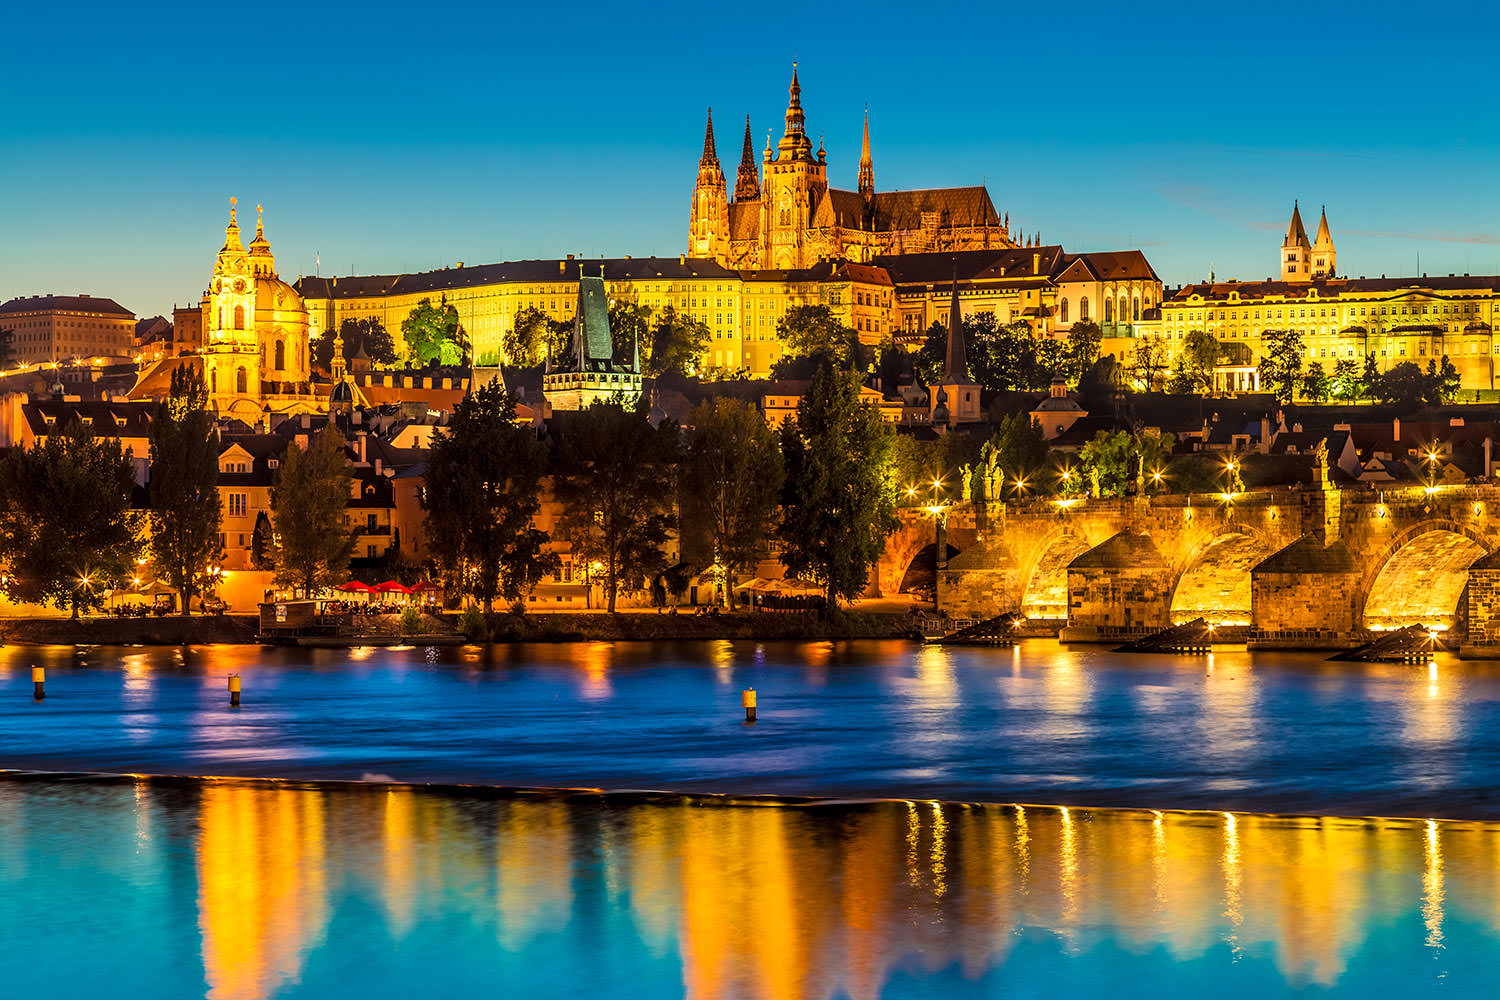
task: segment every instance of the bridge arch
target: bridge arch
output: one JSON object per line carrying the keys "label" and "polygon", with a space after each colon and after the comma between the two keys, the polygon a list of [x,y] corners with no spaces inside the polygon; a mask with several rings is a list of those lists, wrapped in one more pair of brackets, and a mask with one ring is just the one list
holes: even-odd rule
{"label": "bridge arch", "polygon": [[1202,617],[1216,625],[1248,625],[1251,621],[1253,568],[1276,552],[1278,546],[1253,529],[1234,526],[1229,530],[1205,539],[1193,551],[1182,568],[1174,587],[1170,616],[1174,624]]}
{"label": "bridge arch", "polygon": [[1022,614],[1035,619],[1066,619],[1068,615],[1068,590],[1067,567],[1073,559],[1092,548],[1094,543],[1069,525],[1047,534],[1032,550],[1023,564],[1021,576],[1022,583],[1019,605]]}
{"label": "bridge arch", "polygon": [[1469,566],[1492,550],[1489,541],[1466,526],[1447,519],[1433,519],[1414,525],[1397,534],[1371,563],[1360,588],[1361,604],[1357,622],[1368,629],[1383,630],[1418,625],[1445,631],[1454,627],[1458,617],[1460,601],[1467,583]]}

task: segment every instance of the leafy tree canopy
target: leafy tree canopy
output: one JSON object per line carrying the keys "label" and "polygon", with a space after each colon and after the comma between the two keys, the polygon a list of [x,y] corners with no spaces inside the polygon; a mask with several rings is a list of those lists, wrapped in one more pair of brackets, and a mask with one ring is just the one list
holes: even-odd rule
{"label": "leafy tree canopy", "polygon": [[220,541],[221,509],[217,487],[219,436],[213,415],[206,410],[207,394],[199,370],[184,364],[173,370],[168,397],[158,405],[150,429],[151,548],[158,573],[182,596],[181,614],[188,615],[194,596],[211,588],[217,579],[211,570],[223,557]]}
{"label": "leafy tree canopy", "polygon": [[[353,358],[361,348],[372,363],[379,365],[391,365],[396,363],[398,354],[390,334],[377,317],[353,318],[343,319],[339,329],[343,342],[343,355],[346,360]],[[312,342],[313,361],[323,372],[331,369],[336,334],[330,330],[323,330]]]}
{"label": "leafy tree canopy", "polygon": [[355,534],[346,524],[345,509],[350,496],[350,477],[345,450],[345,438],[332,422],[311,439],[305,451],[294,443],[286,448],[275,475],[270,497],[274,537],[275,581],[310,597],[342,581],[356,542]]}
{"label": "leafy tree canopy", "polygon": [[467,358],[469,347],[466,336],[460,324],[456,308],[446,303],[433,304],[430,299],[423,298],[402,322],[402,332],[408,356],[417,363],[424,365],[434,362],[445,365],[460,365]]}

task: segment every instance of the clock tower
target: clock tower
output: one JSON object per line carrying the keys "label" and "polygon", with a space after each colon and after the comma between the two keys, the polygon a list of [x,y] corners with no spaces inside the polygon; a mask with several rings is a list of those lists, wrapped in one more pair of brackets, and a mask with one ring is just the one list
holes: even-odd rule
{"label": "clock tower", "polygon": [[208,391],[210,406],[222,416],[238,417],[252,423],[261,415],[256,400],[260,394],[259,355],[255,323],[256,285],[252,259],[241,240],[237,219],[236,199],[231,197],[231,214],[224,245],[218,253],[211,282],[204,303],[206,333],[202,350],[205,384]]}

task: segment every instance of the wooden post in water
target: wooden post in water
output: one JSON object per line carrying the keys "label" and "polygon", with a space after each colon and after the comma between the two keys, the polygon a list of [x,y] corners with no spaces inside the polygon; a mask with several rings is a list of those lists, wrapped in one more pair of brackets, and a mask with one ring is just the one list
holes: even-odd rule
{"label": "wooden post in water", "polygon": [[745,711],[745,719],[746,723],[754,723],[757,719],[757,694],[755,689],[744,689],[742,692],[742,705]]}
{"label": "wooden post in water", "polygon": [[230,694],[230,707],[239,707],[241,694],[241,677],[237,674],[230,674],[228,678],[228,690]]}
{"label": "wooden post in water", "polygon": [[34,701],[42,701],[45,697],[45,668],[37,666],[32,666],[32,678],[34,686]]}

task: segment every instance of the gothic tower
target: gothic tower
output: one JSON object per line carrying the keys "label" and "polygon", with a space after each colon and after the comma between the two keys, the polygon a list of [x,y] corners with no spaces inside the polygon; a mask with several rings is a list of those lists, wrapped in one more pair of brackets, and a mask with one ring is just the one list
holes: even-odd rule
{"label": "gothic tower", "polygon": [[1295,282],[1305,282],[1312,279],[1311,262],[1312,250],[1301,219],[1298,204],[1294,200],[1294,209],[1286,236],[1283,241],[1280,273],[1282,281]]}
{"label": "gothic tower", "polygon": [[689,254],[694,257],[717,257],[728,251],[728,201],[725,177],[717,156],[710,107],[706,126],[703,150],[699,166],[690,215]]}
{"label": "gothic tower", "polygon": [[794,62],[783,136],[773,155],[768,146],[762,186],[761,211],[762,267],[783,269],[806,267],[815,262],[815,249],[808,246],[808,231],[811,226],[813,211],[827,191],[826,163],[821,155],[815,156],[805,131],[803,110],[800,101],[800,87]]}
{"label": "gothic tower", "polygon": [[757,200],[760,195],[759,171],[755,162],[749,116],[747,114],[746,119],[741,160],[739,166],[733,200],[737,202]]}
{"label": "gothic tower", "polygon": [[258,343],[255,328],[256,285],[254,268],[264,261],[254,260],[241,241],[237,218],[236,199],[231,197],[231,217],[226,230],[225,244],[218,254],[209,288],[204,297],[206,335],[203,350],[204,380],[209,393],[210,406],[223,416],[234,410],[246,411],[247,403],[259,395]]}
{"label": "gothic tower", "polygon": [[1314,280],[1334,277],[1336,273],[1336,253],[1327,221],[1325,205],[1321,216],[1317,234],[1312,249],[1311,276]]}
{"label": "gothic tower", "polygon": [[858,182],[858,191],[868,207],[872,201],[875,193],[873,177],[873,167],[870,147],[868,113],[867,108],[864,120],[862,150],[859,163]]}

